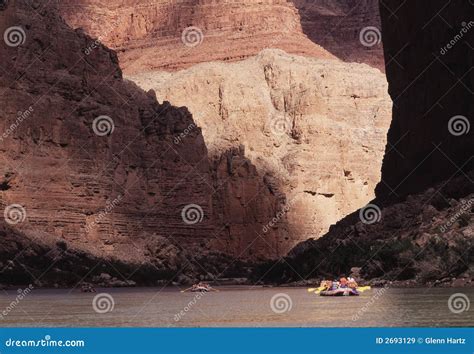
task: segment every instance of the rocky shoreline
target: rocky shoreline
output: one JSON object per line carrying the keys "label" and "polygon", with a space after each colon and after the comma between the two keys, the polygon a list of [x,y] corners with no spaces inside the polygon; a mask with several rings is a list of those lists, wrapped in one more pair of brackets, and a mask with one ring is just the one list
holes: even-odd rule
{"label": "rocky shoreline", "polygon": [[[189,285],[202,280],[219,284],[219,279],[226,278],[225,285],[313,286],[325,278],[336,278],[343,275],[352,275],[359,283],[380,287],[470,287],[474,286],[474,276],[472,238],[472,224],[474,187],[466,177],[457,177],[447,184],[441,184],[397,203],[383,207],[381,221],[370,225],[362,222],[357,211],[334,225],[326,236],[317,240],[309,240],[300,244],[284,259],[252,262],[245,262],[224,254],[210,251],[203,248],[182,249],[168,241],[155,244],[146,247],[150,251],[140,264],[100,256],[70,247],[65,241],[49,242],[31,238],[6,225],[0,228],[1,247],[0,252],[0,284],[9,288],[31,284],[38,288],[49,288],[74,287],[86,282],[98,287],[115,287]],[[446,198],[433,197],[434,189],[439,189]],[[474,171],[468,175],[474,179]]]}
{"label": "rocky shoreline", "polygon": [[393,204],[384,205],[377,200],[373,202],[379,209],[378,221],[369,224],[361,218],[361,211],[356,211],[331,227],[330,231],[323,238],[308,240],[298,245],[283,260],[262,265],[255,273],[256,278],[263,277],[265,282],[286,284],[307,279],[331,278],[349,274],[354,267],[360,268],[355,278],[365,280],[372,285],[416,286],[420,285],[461,287],[474,285],[474,258],[472,221],[474,213],[474,185],[470,182],[474,176],[474,171],[434,186],[421,193],[409,196]]}

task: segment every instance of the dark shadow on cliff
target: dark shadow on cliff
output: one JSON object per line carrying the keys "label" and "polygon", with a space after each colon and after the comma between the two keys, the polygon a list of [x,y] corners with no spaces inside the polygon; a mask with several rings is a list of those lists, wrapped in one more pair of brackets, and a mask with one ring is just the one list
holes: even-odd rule
{"label": "dark shadow on cliff", "polygon": [[474,176],[474,171],[468,175],[457,177],[449,183],[441,183],[419,194],[409,196],[405,201],[384,206],[377,199],[373,203],[379,206],[381,214],[363,214],[369,219],[364,219],[358,210],[332,226],[327,234],[318,240],[310,240],[300,243],[281,261],[264,263],[254,274],[253,279],[262,279],[267,282],[279,284],[309,280],[313,283],[325,278],[333,278],[350,274],[356,269],[359,279],[370,280],[373,285],[382,285],[393,281],[414,285],[427,284],[465,286],[473,283],[474,243],[472,232],[474,213],[474,185],[471,181]]}
{"label": "dark shadow on cliff", "polygon": [[309,240],[295,247],[284,261],[266,264],[256,273],[255,279],[265,275],[266,280],[280,283],[312,278],[333,277],[349,273],[352,267],[361,268],[362,276],[375,282],[410,281],[412,285],[425,284],[461,286],[474,284],[474,240],[472,232],[474,194],[474,144],[472,124],[473,110],[473,29],[467,14],[473,13],[474,3],[465,1],[433,1],[429,3],[412,1],[380,0],[381,17],[389,92],[394,102],[393,116],[382,169],[382,180],[376,188],[377,199],[372,202],[380,211],[375,210],[375,223],[365,223],[358,210],[336,224],[320,240]]}
{"label": "dark shadow on cliff", "polygon": [[[367,0],[363,1],[357,0],[332,1],[316,0],[292,0],[299,12],[303,31],[308,38],[345,62],[351,62],[366,63],[383,71],[385,70],[380,31],[380,18],[377,0]],[[374,27],[378,30],[369,31],[370,36],[365,46],[360,39],[360,34],[366,27]]]}
{"label": "dark shadow on cliff", "polygon": [[[12,203],[25,204],[25,221],[11,226],[2,219],[0,234],[0,284],[70,287],[84,281],[106,286],[152,285],[189,283],[201,278],[212,280],[217,277],[246,277],[254,260],[278,256],[278,252],[266,250],[270,244],[278,250],[279,240],[273,229],[268,235],[261,231],[279,210],[285,198],[276,189],[277,181],[271,171],[259,172],[246,157],[243,149],[229,150],[216,160],[210,159],[201,131],[186,108],[158,102],[153,91],[145,92],[132,83],[123,80],[116,53],[82,32],[68,27],[57,13],[44,4],[36,1],[15,0],[0,15],[0,30],[21,25],[16,31],[25,38],[0,50],[0,80],[2,91],[0,101],[4,128],[16,124],[12,134],[1,140],[0,155],[4,162],[1,175],[5,176],[0,193],[2,208]],[[202,214],[185,222],[183,214],[184,206],[198,204]],[[104,134],[93,123],[101,115],[109,116],[109,131]],[[34,119],[15,121],[16,113],[30,106]],[[111,211],[103,212],[109,202],[118,196],[123,196]],[[256,213],[240,220],[234,219],[252,210]],[[286,219],[281,218],[278,226],[287,230]],[[257,233],[263,233],[269,241],[257,240]],[[262,204],[268,207],[262,212]]]}
{"label": "dark shadow on cliff", "polygon": [[474,114],[474,84],[473,67],[474,23],[469,16],[474,10],[474,4],[468,1],[458,0],[447,2],[439,0],[429,2],[429,7],[425,2],[407,1],[402,4],[395,0],[380,0],[380,6],[385,56],[387,60],[386,72],[389,83],[389,92],[394,103],[392,123],[388,135],[388,142],[382,168],[382,181],[377,187],[376,192],[377,198],[393,198],[423,190],[436,183],[470,171],[474,166],[473,118]]}

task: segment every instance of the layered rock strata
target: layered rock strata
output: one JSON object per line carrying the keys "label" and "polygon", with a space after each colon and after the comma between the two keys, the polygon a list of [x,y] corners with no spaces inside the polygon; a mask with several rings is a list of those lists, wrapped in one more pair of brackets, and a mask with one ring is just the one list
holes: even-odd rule
{"label": "layered rock strata", "polygon": [[216,1],[162,0],[146,1],[142,0],[112,1],[85,1],[67,0],[58,3],[58,7],[66,21],[73,27],[82,27],[88,33],[112,48],[118,50],[122,68],[128,73],[140,72],[153,69],[174,70],[188,67],[197,63],[215,60],[230,61],[240,60],[256,54],[264,48],[279,48],[292,53],[324,58],[333,57],[330,53],[309,39],[302,31],[298,10],[288,0],[268,0]]}
{"label": "layered rock strata", "polygon": [[[260,226],[259,235],[273,230],[279,234],[278,254],[285,252],[298,241],[324,234],[330,226],[355,209],[364,205],[374,197],[373,190],[380,178],[379,167],[381,162],[390,115],[391,102],[386,93],[387,88],[384,76],[377,70],[366,65],[348,64],[333,60],[312,59],[288,54],[278,50],[265,50],[255,57],[236,63],[205,63],[176,73],[148,72],[128,77],[146,90],[154,90],[157,95],[178,106],[186,104],[203,133],[210,155],[217,158],[225,150],[244,148],[245,154],[258,171],[263,171],[272,193],[282,201],[280,215],[276,221],[269,220]],[[232,225],[260,213],[260,208],[254,209],[250,206],[237,210],[233,209],[234,202],[231,198],[215,210],[222,210],[225,222],[230,223],[230,237],[244,238],[251,230]],[[280,224],[280,218],[288,219],[288,225]],[[268,250],[271,246],[263,245]]]}
{"label": "layered rock strata", "polygon": [[[4,217],[1,221],[4,237],[0,237],[2,270],[0,282],[16,283],[25,277],[41,282],[40,276],[57,264],[87,260],[87,266],[76,273],[75,281],[89,274],[81,270],[99,271],[88,267],[92,260],[125,265],[131,277],[141,267],[156,270],[154,280],[168,277],[186,268],[192,276],[214,272],[215,277],[225,269],[232,270],[238,256],[243,258],[276,256],[268,251],[259,254],[246,252],[250,244],[267,243],[272,245],[280,243],[273,230],[256,242],[254,234],[245,239],[216,239],[219,230],[227,228],[229,223],[214,209],[214,205],[235,200],[233,210],[258,209],[258,214],[244,215],[232,225],[265,224],[278,210],[279,201],[271,192],[265,180],[246,159],[241,150],[222,153],[221,162],[209,159],[201,131],[186,108],[177,108],[166,102],[160,105],[152,92],[146,93],[132,83],[123,81],[116,54],[79,31],[72,31],[47,4],[20,0],[10,3],[0,14],[0,28],[5,37],[0,53],[1,163],[0,199]],[[84,49],[93,45],[93,49],[86,55]],[[208,264],[204,271],[198,264]],[[61,254],[55,253],[59,243]],[[70,254],[82,256],[70,258]]]}
{"label": "layered rock strata", "polygon": [[[303,32],[314,42],[318,44],[343,61],[366,63],[383,71],[385,70],[381,30],[381,24],[378,0],[293,0],[294,4],[299,10]],[[384,4],[379,5],[382,9]]]}
{"label": "layered rock strata", "polygon": [[469,14],[473,13],[474,3],[462,1],[433,1],[428,4],[414,1],[401,3],[397,1],[383,0],[380,4],[389,89],[394,102],[393,115],[382,170],[382,178],[377,188],[377,199],[368,206],[357,211],[340,221],[321,239],[304,242],[293,249],[285,262],[264,266],[262,274],[271,267],[273,274],[265,276],[267,280],[288,281],[349,274],[351,267],[361,268],[362,277],[379,280],[378,284],[393,281],[407,281],[411,284],[453,285],[474,285],[474,272],[473,195],[474,191],[472,121],[473,114],[472,35]]}

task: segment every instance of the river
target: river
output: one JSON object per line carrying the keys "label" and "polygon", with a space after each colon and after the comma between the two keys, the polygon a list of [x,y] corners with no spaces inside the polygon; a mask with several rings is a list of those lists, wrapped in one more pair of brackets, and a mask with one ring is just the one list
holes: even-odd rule
{"label": "river", "polygon": [[[241,326],[258,327],[262,326],[303,327],[335,327],[422,326],[435,327],[474,326],[474,305],[467,308],[470,301],[474,300],[474,288],[453,289],[427,288],[406,289],[394,288],[369,290],[357,297],[321,297],[307,292],[305,288],[271,288],[221,287],[219,292],[199,294],[193,293],[181,293],[178,288],[148,288],[98,289],[97,293],[82,293],[77,290],[52,290],[34,289],[19,300],[17,291],[0,291],[0,326],[21,326],[68,327],[72,326],[113,327],[224,327]],[[449,297],[456,293],[464,311],[459,313],[452,312],[448,305]],[[106,294],[99,296],[94,304],[94,298],[99,294]]]}

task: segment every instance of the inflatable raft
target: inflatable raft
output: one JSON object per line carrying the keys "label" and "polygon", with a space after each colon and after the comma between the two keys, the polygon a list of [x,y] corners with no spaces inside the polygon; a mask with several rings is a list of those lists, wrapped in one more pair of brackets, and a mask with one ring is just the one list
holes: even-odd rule
{"label": "inflatable raft", "polygon": [[201,292],[199,293],[208,292],[218,292],[219,290],[213,288],[209,285],[208,284],[204,285],[194,285],[191,287],[187,289],[181,291],[182,293],[187,292]]}
{"label": "inflatable raft", "polygon": [[211,289],[213,288],[201,286],[197,286],[197,287],[191,289],[190,291],[193,292],[208,292],[214,289]]}
{"label": "inflatable raft", "polygon": [[322,291],[320,292],[320,296],[358,296],[359,294],[359,292],[357,290],[349,288],[338,288],[340,289],[332,290],[328,290]]}

